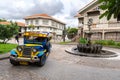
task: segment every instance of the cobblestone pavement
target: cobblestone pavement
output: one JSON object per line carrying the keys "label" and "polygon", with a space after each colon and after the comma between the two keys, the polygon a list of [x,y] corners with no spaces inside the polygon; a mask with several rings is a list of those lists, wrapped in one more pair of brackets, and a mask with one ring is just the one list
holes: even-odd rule
{"label": "cobblestone pavement", "polygon": [[[111,59],[97,58],[83,57],[69,54],[64,51],[65,49],[76,46],[74,45],[64,45],[52,44],[52,51],[50,55],[47,60],[46,64],[42,67],[38,67],[33,65],[23,66],[13,66],[10,64],[8,59],[4,60],[1,60],[0,65],[0,80],[119,80],[120,74],[120,63],[119,59],[118,61]],[[114,49],[118,52],[120,52],[120,50],[116,49]],[[109,48],[104,48],[107,49],[111,49]]]}

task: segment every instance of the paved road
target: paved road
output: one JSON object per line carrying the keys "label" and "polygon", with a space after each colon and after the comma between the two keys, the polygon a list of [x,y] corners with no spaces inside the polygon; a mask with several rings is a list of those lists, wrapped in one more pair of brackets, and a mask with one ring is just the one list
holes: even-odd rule
{"label": "paved road", "polygon": [[71,45],[67,46],[63,45],[55,45],[54,43],[53,47],[52,52],[47,60],[46,64],[42,67],[38,67],[33,65],[23,66],[13,66],[10,64],[8,59],[6,60],[2,60],[0,63],[0,80],[119,80],[120,76],[120,70],[119,66],[117,67],[107,66],[105,61],[101,59],[94,59],[94,60],[99,61],[98,60],[102,62],[102,65],[100,62],[100,64],[96,62],[97,63],[90,63],[94,65],[87,65],[86,61],[85,63],[81,62],[81,58],[83,60],[84,58],[84,61],[87,60],[87,62],[93,59],[91,58],[82,57],[71,55],[67,53],[64,52],[64,49],[70,47],[74,47]]}
{"label": "paved road", "polygon": [[0,63],[0,80],[119,80],[120,76],[120,69],[110,69],[104,68],[106,69],[91,67],[73,64],[66,64],[52,60],[53,59],[48,59],[46,64],[45,66],[40,68],[41,67],[31,66],[13,66],[10,64],[9,64],[8,60],[5,60]]}

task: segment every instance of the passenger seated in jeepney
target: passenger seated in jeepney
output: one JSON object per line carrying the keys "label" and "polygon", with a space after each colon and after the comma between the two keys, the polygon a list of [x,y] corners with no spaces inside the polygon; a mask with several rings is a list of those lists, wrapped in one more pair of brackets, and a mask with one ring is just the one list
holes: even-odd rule
{"label": "passenger seated in jeepney", "polygon": [[44,38],[38,37],[37,37],[34,39],[38,42],[43,42],[44,40]]}

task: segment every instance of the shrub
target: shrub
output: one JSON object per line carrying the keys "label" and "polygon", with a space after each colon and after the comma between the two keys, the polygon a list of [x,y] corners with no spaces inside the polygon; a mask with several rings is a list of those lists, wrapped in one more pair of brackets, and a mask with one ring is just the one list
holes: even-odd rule
{"label": "shrub", "polygon": [[95,44],[108,45],[115,45],[116,44],[115,41],[111,40],[99,40],[95,41]]}
{"label": "shrub", "polygon": [[78,29],[76,28],[70,28],[70,26],[67,30],[67,35],[68,39],[72,39],[73,38],[77,35]]}
{"label": "shrub", "polygon": [[118,46],[120,46],[120,42],[119,42],[115,44]]}
{"label": "shrub", "polygon": [[109,45],[108,44],[106,40],[97,40],[96,42],[95,40],[95,44],[105,45]]}
{"label": "shrub", "polygon": [[115,41],[111,40],[109,40],[107,41],[108,45],[115,45]]}
{"label": "shrub", "polygon": [[84,38],[80,38],[79,41],[79,43],[86,44],[89,42]]}

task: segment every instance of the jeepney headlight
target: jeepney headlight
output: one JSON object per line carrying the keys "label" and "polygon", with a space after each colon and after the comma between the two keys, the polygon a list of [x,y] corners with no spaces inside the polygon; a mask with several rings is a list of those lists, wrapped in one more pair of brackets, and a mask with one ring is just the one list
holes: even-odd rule
{"label": "jeepney headlight", "polygon": [[17,49],[20,53],[22,51],[22,47],[20,46],[18,46]]}
{"label": "jeepney headlight", "polygon": [[33,48],[33,51],[34,53],[37,52],[37,49]]}

